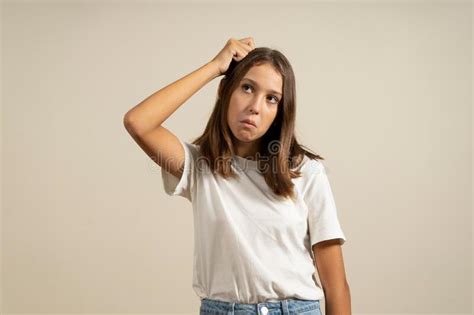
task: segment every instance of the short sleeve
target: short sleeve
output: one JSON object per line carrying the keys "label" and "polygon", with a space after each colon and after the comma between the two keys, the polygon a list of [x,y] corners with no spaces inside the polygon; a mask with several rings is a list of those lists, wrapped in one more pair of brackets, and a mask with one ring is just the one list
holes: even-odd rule
{"label": "short sleeve", "polygon": [[192,202],[192,198],[194,186],[195,176],[195,163],[196,147],[192,144],[182,140],[178,138],[180,142],[183,147],[185,155],[184,165],[184,169],[181,178],[179,178],[167,171],[161,166],[161,173],[164,189],[167,194],[171,196],[181,196],[187,199]]}
{"label": "short sleeve", "polygon": [[310,160],[310,164],[307,184],[305,188],[304,197],[305,202],[308,208],[308,222],[311,246],[322,241],[334,239],[338,239],[341,245],[345,244],[346,238],[341,228],[338,218],[336,205],[328,177],[326,173],[324,165],[320,161],[314,160]]}

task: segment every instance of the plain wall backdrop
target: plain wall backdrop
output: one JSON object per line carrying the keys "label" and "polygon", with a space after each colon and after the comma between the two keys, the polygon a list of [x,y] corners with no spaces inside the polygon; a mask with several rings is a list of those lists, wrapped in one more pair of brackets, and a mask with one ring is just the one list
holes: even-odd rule
{"label": "plain wall backdrop", "polygon": [[[192,289],[193,230],[191,205],[186,199],[165,195],[159,168],[130,137],[123,125],[124,113],[161,88],[202,66],[217,54],[229,38],[253,37],[257,46],[265,46],[280,50],[292,63],[297,82],[297,138],[324,158],[337,205],[339,220],[348,240],[342,247],[354,314],[471,313],[472,309],[472,94],[472,5],[470,1],[234,1],[230,2],[96,1],[3,1],[1,9],[2,95],[1,127],[2,141],[2,248],[1,309],[2,313],[198,313],[199,300]],[[164,124],[180,138],[191,141],[202,133],[214,104],[220,77],[206,85],[178,109]]]}

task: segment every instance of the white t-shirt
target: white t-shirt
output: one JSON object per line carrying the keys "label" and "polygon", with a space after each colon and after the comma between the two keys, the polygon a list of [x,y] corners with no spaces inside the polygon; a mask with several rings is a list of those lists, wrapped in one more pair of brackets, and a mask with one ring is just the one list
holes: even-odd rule
{"label": "white t-shirt", "polygon": [[203,160],[198,150],[198,146],[179,139],[185,150],[185,158],[183,175],[180,179],[161,168],[162,178],[165,191],[168,195],[184,197],[192,203],[194,224],[194,238],[193,289],[201,300],[205,298],[240,303],[274,302],[282,299],[293,298],[309,300],[321,300],[324,296],[313,258],[312,245],[321,241],[339,238],[342,246],[346,239],[339,222],[334,199],[324,166],[321,162],[305,157],[301,169],[303,177],[292,179],[296,187],[297,201],[277,199],[266,183],[262,174],[258,171],[257,162],[235,155],[232,159],[232,168],[240,175],[238,179],[225,179],[217,174],[213,174]]}

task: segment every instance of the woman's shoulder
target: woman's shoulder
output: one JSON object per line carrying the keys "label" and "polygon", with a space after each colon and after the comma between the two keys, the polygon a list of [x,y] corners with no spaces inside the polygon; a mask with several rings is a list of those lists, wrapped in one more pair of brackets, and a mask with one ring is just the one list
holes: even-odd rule
{"label": "woman's shoulder", "polygon": [[304,153],[303,159],[301,163],[297,169],[303,173],[304,174],[309,174],[309,175],[313,174],[318,171],[324,170],[324,166],[323,162],[319,159],[317,158],[313,158],[305,154]]}
{"label": "woman's shoulder", "polygon": [[300,176],[294,179],[295,183],[299,188],[299,189],[305,197],[307,191],[310,186],[314,184],[321,174],[325,174],[325,168],[323,163],[321,159],[317,158],[313,158],[305,154],[302,162],[299,169],[300,171]]}

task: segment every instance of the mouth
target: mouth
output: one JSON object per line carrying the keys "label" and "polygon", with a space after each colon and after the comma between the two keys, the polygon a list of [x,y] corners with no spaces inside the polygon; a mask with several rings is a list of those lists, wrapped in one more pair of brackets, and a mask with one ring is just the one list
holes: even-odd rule
{"label": "mouth", "polygon": [[256,128],[256,125],[251,122],[247,120],[244,120],[239,123],[243,124],[246,127],[252,128]]}

